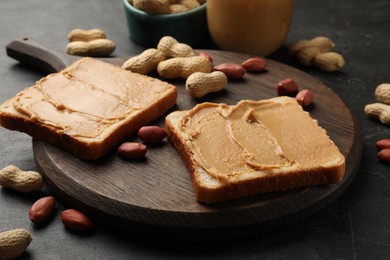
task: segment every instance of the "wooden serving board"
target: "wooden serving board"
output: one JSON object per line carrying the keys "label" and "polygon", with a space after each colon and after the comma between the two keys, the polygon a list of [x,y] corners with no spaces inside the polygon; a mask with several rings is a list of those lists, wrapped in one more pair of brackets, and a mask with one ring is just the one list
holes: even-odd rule
{"label": "wooden serving board", "polygon": [[[333,185],[305,188],[289,191],[258,195],[212,205],[201,204],[196,201],[189,173],[174,147],[166,139],[162,145],[149,147],[146,160],[140,161],[127,161],[120,158],[115,151],[98,161],[89,162],[78,159],[72,155],[41,141],[33,140],[33,149],[37,166],[52,190],[72,207],[78,208],[105,225],[138,231],[143,234],[152,234],[158,236],[174,236],[198,238],[224,238],[244,236],[280,227],[315,213],[336,199],[350,184],[359,166],[362,150],[361,133],[350,111],[342,100],[324,83],[299,70],[266,58],[269,67],[265,73],[247,73],[243,80],[229,82],[225,90],[197,99],[191,98],[186,92],[183,80],[169,81],[178,88],[177,105],[171,110],[187,110],[201,102],[207,101],[221,103],[234,104],[243,99],[263,99],[277,96],[275,88],[279,81],[288,77],[294,79],[300,88],[312,89],[315,97],[314,106],[310,111],[311,116],[318,120],[320,126],[326,129],[329,135],[346,157],[346,175],[343,182]],[[8,55],[35,69],[47,72],[59,71],[80,57],[57,53],[28,38],[14,41],[7,45]],[[217,64],[225,62],[240,63],[251,56],[223,51],[207,50]],[[127,58],[107,58],[106,61],[120,66]],[[151,124],[164,126],[164,117]],[[139,141],[135,135],[130,141]]]}

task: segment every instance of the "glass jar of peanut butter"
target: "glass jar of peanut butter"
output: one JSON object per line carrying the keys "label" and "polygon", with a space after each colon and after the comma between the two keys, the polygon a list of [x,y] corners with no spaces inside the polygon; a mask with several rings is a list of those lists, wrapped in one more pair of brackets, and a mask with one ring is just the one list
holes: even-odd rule
{"label": "glass jar of peanut butter", "polygon": [[276,51],[283,43],[288,35],[292,18],[293,4],[293,0],[207,0],[207,15],[209,32],[216,45],[221,49],[246,53],[262,56],[266,56]]}

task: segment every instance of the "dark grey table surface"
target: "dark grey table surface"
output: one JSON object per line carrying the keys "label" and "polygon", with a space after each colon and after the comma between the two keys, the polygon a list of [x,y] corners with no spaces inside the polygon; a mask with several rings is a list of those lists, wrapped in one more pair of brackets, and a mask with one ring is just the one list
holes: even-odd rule
{"label": "dark grey table surface", "polygon": [[[303,68],[287,57],[284,47],[269,58],[297,67],[325,82],[344,100],[359,123],[363,134],[363,158],[355,179],[347,190],[334,202],[319,212],[303,220],[278,230],[235,241],[191,243],[182,243],[140,238],[130,233],[125,236],[116,231],[99,228],[93,234],[86,236],[75,234],[64,229],[58,214],[67,206],[59,200],[57,215],[49,224],[40,228],[33,227],[28,218],[28,210],[36,198],[0,188],[0,231],[22,227],[31,231],[34,238],[28,249],[19,259],[108,259],[205,258],[284,259],[386,259],[390,253],[390,165],[379,162],[376,156],[375,142],[382,138],[390,138],[390,128],[366,117],[363,110],[365,105],[374,101],[374,89],[381,83],[390,82],[390,0],[342,0],[296,0],[292,27],[286,45],[296,40],[322,35],[330,37],[336,44],[336,50],[344,55],[347,64],[340,72],[328,73],[309,68]],[[50,0],[2,0],[0,4],[0,45],[3,49],[0,55],[0,103],[39,79],[43,75],[23,66],[5,54],[5,45],[14,38],[30,37],[60,52],[64,51],[67,40],[67,33],[74,28],[102,28],[117,45],[115,56],[129,56],[137,54],[144,49],[129,39],[124,12],[121,0],[112,1],[98,0],[79,1],[75,0],[62,1]],[[26,170],[35,170],[31,138],[24,134],[0,128],[0,168],[12,164]],[[209,42],[199,48],[208,48],[214,45]],[[45,186],[44,191],[50,195],[50,190]]]}

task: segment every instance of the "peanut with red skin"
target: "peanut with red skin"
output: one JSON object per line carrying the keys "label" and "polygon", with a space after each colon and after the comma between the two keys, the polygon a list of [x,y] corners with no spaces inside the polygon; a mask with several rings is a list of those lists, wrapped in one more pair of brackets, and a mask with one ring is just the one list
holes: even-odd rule
{"label": "peanut with red skin", "polygon": [[379,159],[383,162],[388,163],[390,163],[390,148],[387,148],[380,150],[377,155]]}
{"label": "peanut with red skin", "polygon": [[298,88],[297,83],[296,85],[295,81],[290,78],[287,78],[280,81],[279,82],[276,89],[279,96],[292,96],[297,94]]}
{"label": "peanut with red skin", "polygon": [[296,99],[299,104],[304,107],[311,105],[313,101],[313,95],[312,91],[308,90],[309,89],[305,89],[300,91],[299,91],[297,95],[296,94]]}
{"label": "peanut with red skin", "polygon": [[243,68],[250,72],[260,72],[265,70],[267,66],[267,64],[264,59],[263,59],[259,57],[253,57],[246,60],[241,64]]}
{"label": "peanut with red skin", "polygon": [[161,142],[167,135],[164,129],[158,126],[144,126],[139,129],[138,134],[139,138],[146,144],[155,143]]}
{"label": "peanut with red skin", "polygon": [[122,158],[129,159],[139,159],[145,157],[147,151],[147,147],[143,144],[142,143],[130,142],[125,142],[118,147],[118,153]]}
{"label": "peanut with red skin", "polygon": [[378,151],[384,149],[389,149],[390,147],[390,139],[382,139],[376,142],[376,147]]}
{"label": "peanut with red skin", "polygon": [[29,217],[32,222],[39,224],[44,222],[48,220],[54,212],[55,208],[55,204],[56,202],[54,197],[52,196],[48,196],[40,199],[35,202],[32,206],[29,211]]}
{"label": "peanut with red skin", "polygon": [[240,65],[233,63],[223,63],[213,67],[213,70],[216,71],[220,71],[224,73],[227,77],[228,79],[235,80],[239,80],[243,78],[246,72],[246,70]]}
{"label": "peanut with red skin", "polygon": [[61,214],[61,219],[65,227],[72,230],[81,231],[90,231],[94,229],[94,225],[93,223],[86,215],[79,211],[74,209],[70,209],[63,211]]}

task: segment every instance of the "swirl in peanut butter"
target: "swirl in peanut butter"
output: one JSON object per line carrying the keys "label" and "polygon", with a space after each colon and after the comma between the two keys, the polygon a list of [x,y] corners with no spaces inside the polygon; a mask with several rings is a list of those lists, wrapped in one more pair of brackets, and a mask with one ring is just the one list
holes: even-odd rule
{"label": "swirl in peanut butter", "polygon": [[[292,98],[282,104],[271,100],[255,101],[243,100],[233,107],[222,104],[203,103],[198,105],[184,116],[180,123],[181,130],[187,132],[186,141],[193,151],[192,155],[197,167],[201,167],[205,172],[221,181],[231,180],[244,174],[271,174],[282,170],[286,167],[297,169],[310,166],[315,167],[327,162],[332,154],[329,149],[336,149],[338,154],[337,147],[332,146],[333,142],[322,138],[316,139],[316,136],[322,136],[324,131]],[[311,135],[306,134],[309,130]]]}

